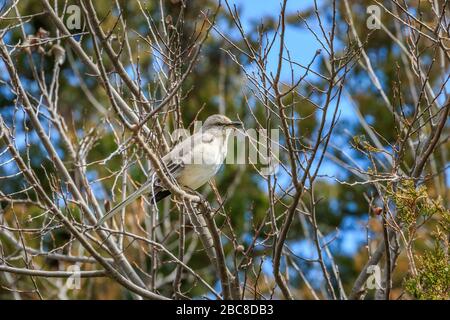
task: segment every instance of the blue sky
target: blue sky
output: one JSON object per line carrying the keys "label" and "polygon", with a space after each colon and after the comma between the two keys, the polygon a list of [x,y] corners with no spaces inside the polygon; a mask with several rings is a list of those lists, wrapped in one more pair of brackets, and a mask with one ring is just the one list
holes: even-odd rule
{"label": "blue sky", "polygon": [[[285,36],[285,43],[293,60],[304,65],[308,65],[315,55],[317,50],[322,48],[320,44],[312,33],[304,26],[300,19],[297,26],[287,26]],[[366,214],[361,218],[356,218],[352,216],[344,218],[338,238],[331,245],[332,252],[350,256],[354,255],[365,241],[365,228],[364,226],[368,218]],[[235,4],[239,10],[244,29],[246,28],[250,29],[251,22],[259,22],[263,16],[277,17],[281,7],[280,0],[257,1],[259,0],[230,0],[229,4]],[[317,258],[317,253],[312,243],[309,240],[293,241],[289,244],[294,253],[305,258],[313,259]],[[354,113],[350,105],[343,95],[340,106],[340,121],[347,120],[351,123],[355,123]],[[296,13],[304,10],[313,5],[313,1],[298,1],[288,1],[287,12],[289,14]],[[271,52],[268,57],[268,70],[275,74],[278,63],[279,40],[277,39]],[[320,169],[320,174],[334,176],[343,171],[342,169],[330,161],[325,160]],[[338,140],[334,139],[331,141],[347,152],[351,153],[347,139],[341,138]],[[291,71],[288,63],[282,70],[282,80],[289,83],[291,78]],[[271,274],[272,268],[270,258],[264,261],[264,270],[267,274]],[[307,22],[314,30],[318,30],[318,26],[315,19],[311,19]],[[334,237],[334,232],[325,236],[325,242]],[[297,79],[298,75],[302,75],[305,70],[298,68]],[[312,279],[317,280],[321,278],[311,274]],[[334,183],[333,179],[327,179],[329,182]],[[311,264],[311,270],[316,269]],[[338,178],[343,179],[340,173]],[[319,7],[322,1],[318,1]]]}
{"label": "blue sky", "polygon": [[[298,63],[307,64],[311,61],[315,54],[317,49],[321,49],[320,45],[312,34],[306,30],[301,21],[299,19],[298,28],[290,26],[286,27],[285,41],[292,56]],[[259,22],[262,17],[277,17],[281,7],[281,2],[278,0],[267,0],[263,1],[257,0],[229,0],[230,5],[234,4],[241,9],[241,17],[244,27],[249,28],[251,22]],[[288,1],[286,10],[287,14],[297,13],[311,7],[312,1],[307,1],[296,0],[292,1]],[[269,57],[269,70],[275,73],[277,66],[277,60],[279,48],[279,42],[277,39]],[[290,71],[287,67],[282,70],[282,75],[285,80],[290,79]]]}

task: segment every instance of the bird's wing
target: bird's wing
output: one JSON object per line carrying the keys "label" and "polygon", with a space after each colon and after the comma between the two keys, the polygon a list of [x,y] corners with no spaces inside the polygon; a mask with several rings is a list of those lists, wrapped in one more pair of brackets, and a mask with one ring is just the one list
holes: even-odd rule
{"label": "bird's wing", "polygon": [[173,166],[172,170],[169,171],[175,179],[176,179],[182,168],[188,164],[192,164],[195,160],[194,158],[202,155],[204,151],[203,149],[206,144],[211,142],[214,138],[210,133],[204,132],[197,132],[184,140],[178,144],[167,154],[162,158],[164,164]]}

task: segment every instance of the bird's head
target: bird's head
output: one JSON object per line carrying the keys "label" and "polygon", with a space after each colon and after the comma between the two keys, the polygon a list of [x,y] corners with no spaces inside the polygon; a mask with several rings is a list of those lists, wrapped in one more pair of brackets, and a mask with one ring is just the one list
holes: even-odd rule
{"label": "bird's head", "polygon": [[202,127],[202,131],[213,130],[229,131],[226,129],[241,128],[243,124],[239,121],[233,121],[224,115],[216,114],[207,118]]}

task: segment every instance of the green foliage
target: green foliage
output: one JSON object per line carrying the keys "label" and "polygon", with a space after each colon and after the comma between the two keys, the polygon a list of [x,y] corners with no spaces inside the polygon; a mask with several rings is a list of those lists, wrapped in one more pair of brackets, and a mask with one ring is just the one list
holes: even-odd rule
{"label": "green foliage", "polygon": [[397,217],[410,230],[414,227],[418,219],[423,218],[427,219],[436,215],[439,220],[437,229],[432,234],[435,239],[435,245],[433,249],[427,250],[420,256],[416,256],[417,260],[417,274],[409,277],[404,283],[404,287],[407,293],[418,299],[450,299],[450,258],[448,252],[448,240],[447,236],[450,229],[450,211],[442,205],[442,199],[433,200],[429,195],[426,186],[422,186],[416,187],[413,180],[403,180],[394,192],[391,188],[391,196],[397,208]]}
{"label": "green foliage", "polygon": [[429,197],[426,186],[422,185],[423,186],[416,187],[413,180],[404,180],[398,185],[396,190],[393,190],[392,185],[389,192],[397,208],[397,216],[399,221],[409,226],[413,225],[419,217],[428,218],[436,214],[440,214],[443,215],[446,211],[442,204],[440,197],[436,200]]}
{"label": "green foliage", "polygon": [[351,142],[353,148],[360,151],[373,152],[380,152],[381,150],[375,147],[366,139],[365,135],[356,135],[358,136],[354,136]]}
{"label": "green foliage", "polygon": [[437,243],[433,250],[426,251],[422,257],[418,257],[418,261],[419,271],[417,276],[411,277],[405,281],[405,289],[409,294],[418,299],[431,299],[435,300],[450,299],[450,259],[448,253]]}

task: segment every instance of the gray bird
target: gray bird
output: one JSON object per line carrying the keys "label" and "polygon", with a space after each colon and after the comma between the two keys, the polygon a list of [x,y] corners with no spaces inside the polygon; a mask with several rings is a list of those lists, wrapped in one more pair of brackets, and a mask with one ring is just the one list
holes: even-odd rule
{"label": "gray bird", "polygon": [[[232,121],[224,115],[217,114],[208,117],[199,131],[178,144],[167,154],[162,159],[163,166],[166,170],[166,173],[175,179],[179,185],[193,190],[197,189],[209,181],[219,170],[226,156],[228,140],[232,129],[243,126],[239,121]],[[151,203],[156,203],[161,200],[170,195],[170,191],[164,188],[154,172],[150,172],[148,180],[138,189],[104,215],[98,222],[97,227],[110,218],[141,195],[148,194],[150,199]]]}

